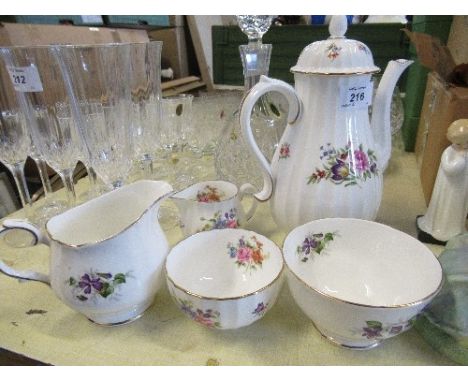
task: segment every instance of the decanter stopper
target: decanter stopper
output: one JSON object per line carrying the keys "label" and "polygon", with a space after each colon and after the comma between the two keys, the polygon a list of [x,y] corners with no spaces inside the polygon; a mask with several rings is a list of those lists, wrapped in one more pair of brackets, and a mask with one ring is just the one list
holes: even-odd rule
{"label": "decanter stopper", "polygon": [[239,26],[243,33],[247,35],[249,41],[249,45],[255,43],[261,44],[263,35],[268,31],[275,16],[267,15],[237,15],[236,17]]}

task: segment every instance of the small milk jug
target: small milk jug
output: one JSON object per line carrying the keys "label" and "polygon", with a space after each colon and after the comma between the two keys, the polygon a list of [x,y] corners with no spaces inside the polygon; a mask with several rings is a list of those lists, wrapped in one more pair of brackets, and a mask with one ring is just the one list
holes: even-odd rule
{"label": "small milk jug", "polygon": [[[369,121],[368,108],[371,104],[373,87],[370,77],[381,70],[374,65],[372,53],[366,45],[358,41],[345,38],[347,23],[346,16],[333,16],[329,26],[330,36],[327,40],[314,42],[303,50],[296,65],[291,68],[295,79],[295,89],[284,82],[263,76],[243,100],[240,117],[242,132],[252,152],[261,165],[264,181],[263,189],[254,196],[261,201],[271,200],[271,210],[276,223],[282,228],[288,230],[312,220],[330,217],[348,217],[372,220],[376,217],[382,197],[382,176],[391,155],[391,138],[390,109],[393,90],[400,75],[413,62],[408,60],[390,61],[381,79],[373,104],[372,120]],[[253,107],[261,96],[270,91],[280,92],[287,98],[289,105],[288,124],[270,164],[261,153],[254,138],[250,124],[250,118]]]}

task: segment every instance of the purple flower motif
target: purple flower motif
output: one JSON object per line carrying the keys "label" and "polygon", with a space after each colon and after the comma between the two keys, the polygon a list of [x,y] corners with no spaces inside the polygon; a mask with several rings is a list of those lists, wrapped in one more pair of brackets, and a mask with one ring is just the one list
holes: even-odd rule
{"label": "purple flower motif", "polygon": [[340,181],[348,177],[349,173],[349,169],[345,162],[339,159],[337,159],[335,165],[331,167],[331,171],[333,174],[331,178],[336,181]]}
{"label": "purple flower motif", "polygon": [[396,326],[392,326],[389,333],[392,334],[396,334],[400,333],[403,329],[403,325],[400,325]]}
{"label": "purple flower motif", "polygon": [[302,245],[302,251],[306,254],[310,254],[310,251],[315,249],[316,248],[318,244],[316,240],[308,237],[306,237]]}
{"label": "purple flower motif", "polygon": [[103,283],[101,282],[99,277],[95,278],[91,278],[86,272],[81,278],[78,284],[78,286],[82,289],[85,294],[89,294],[91,293],[93,288],[98,291],[102,291]]}
{"label": "purple flower motif", "polygon": [[369,166],[369,161],[366,153],[361,150],[355,150],[354,152],[355,166],[356,169],[361,172],[368,170]]}
{"label": "purple flower motif", "polygon": [[229,254],[230,258],[235,258],[237,254],[237,250],[236,247],[232,246],[230,246],[229,249]]}
{"label": "purple flower motif", "polygon": [[193,318],[194,316],[195,318],[196,313],[192,311],[191,306],[187,304],[184,302],[182,302],[181,305],[181,310],[188,315]]}
{"label": "purple flower motif", "polygon": [[382,328],[376,327],[364,327],[362,336],[364,336],[368,339],[376,338],[377,337],[381,337],[381,334]]}
{"label": "purple flower motif", "polygon": [[225,226],[224,221],[219,218],[215,221],[213,229],[214,228],[215,229],[220,229],[225,228]]}
{"label": "purple flower motif", "polygon": [[257,315],[263,315],[265,313],[269,303],[265,304],[262,302],[260,302],[257,306],[255,310],[252,313],[252,314]]}

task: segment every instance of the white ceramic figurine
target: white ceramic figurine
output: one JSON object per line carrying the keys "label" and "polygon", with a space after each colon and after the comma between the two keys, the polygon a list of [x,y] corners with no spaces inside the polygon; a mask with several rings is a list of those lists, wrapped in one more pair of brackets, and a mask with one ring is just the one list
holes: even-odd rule
{"label": "white ceramic figurine", "polygon": [[452,123],[449,128],[447,134],[447,138],[453,143],[442,154],[441,162],[428,208],[426,214],[417,218],[417,224],[419,231],[418,238],[423,241],[440,244],[444,244],[451,238],[459,234],[466,232],[466,219],[468,212],[468,119],[461,119]]}

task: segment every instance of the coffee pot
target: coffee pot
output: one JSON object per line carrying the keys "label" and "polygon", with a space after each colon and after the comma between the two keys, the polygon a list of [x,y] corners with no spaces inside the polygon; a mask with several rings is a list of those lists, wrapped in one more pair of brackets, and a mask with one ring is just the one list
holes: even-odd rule
{"label": "coffee pot", "polygon": [[[273,217],[280,227],[288,230],[312,220],[331,217],[347,217],[373,220],[376,216],[382,199],[382,175],[386,168],[391,154],[391,134],[390,113],[392,94],[397,81],[402,73],[413,61],[407,60],[390,61],[382,77],[373,101],[371,121],[368,111],[373,95],[372,75],[381,71],[374,63],[372,53],[366,45],[358,41],[345,38],[347,23],[346,16],[333,16],[329,26],[330,35],[328,39],[310,44],[301,53],[295,66],[291,68],[295,79],[295,88],[284,82],[264,76],[250,91],[243,100],[240,116],[241,129],[249,148],[261,165],[263,176],[263,189],[254,195],[259,201],[270,200]],[[254,105],[263,94],[276,91],[284,95],[289,102],[288,123],[270,164],[260,151],[252,132],[250,118]]]}

